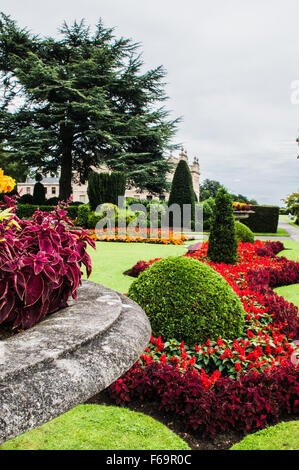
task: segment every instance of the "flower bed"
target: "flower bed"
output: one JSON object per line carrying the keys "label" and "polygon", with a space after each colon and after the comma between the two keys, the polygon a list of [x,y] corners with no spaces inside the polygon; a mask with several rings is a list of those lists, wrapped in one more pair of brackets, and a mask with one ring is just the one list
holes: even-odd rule
{"label": "flower bed", "polygon": [[128,228],[120,230],[116,228],[110,231],[105,229],[102,234],[95,230],[90,230],[91,238],[96,241],[117,242],[132,243],[130,242],[141,243],[148,243],[170,245],[168,244],[177,245],[183,245],[188,238],[183,234],[181,233],[178,234],[171,231],[154,230],[144,228],[131,230]]}
{"label": "flower bed", "polygon": [[[273,292],[272,287],[299,282],[299,264],[274,256],[284,246],[257,241],[253,244],[240,243],[238,251],[239,259],[237,265],[230,265],[211,263],[207,257],[208,242],[202,244],[201,250],[184,255],[208,264],[223,276],[240,298],[247,314],[243,336],[230,341],[219,337],[217,341],[207,340],[204,344],[186,345],[173,339],[151,338],[151,342],[137,364],[126,374],[109,388],[110,395],[119,403],[138,398],[158,401],[164,410],[179,413],[188,426],[209,433],[225,430],[233,426],[249,431],[271,423],[284,413],[294,413],[298,411],[299,373],[292,340],[298,336],[298,308]],[[130,274],[136,277],[158,259],[147,262],[140,261],[132,269]]]}

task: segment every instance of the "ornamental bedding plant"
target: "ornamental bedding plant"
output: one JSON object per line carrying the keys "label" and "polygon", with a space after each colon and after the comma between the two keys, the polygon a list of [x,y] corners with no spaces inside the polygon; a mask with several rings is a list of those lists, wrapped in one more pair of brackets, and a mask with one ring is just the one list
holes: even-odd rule
{"label": "ornamental bedding plant", "polygon": [[91,260],[86,251],[87,245],[96,246],[85,231],[81,229],[75,229],[66,212],[67,203],[61,203],[51,212],[36,211],[31,220],[21,220],[15,215],[16,209],[16,201],[5,196],[5,203],[0,205],[0,210],[8,207],[10,211],[10,217],[0,221],[0,324],[5,322],[16,328],[26,329],[31,327],[45,316],[67,306],[67,300],[71,296],[76,300],[78,287],[81,283],[81,266],[85,265],[87,276],[91,274]]}
{"label": "ornamental bedding plant", "polygon": [[[216,342],[209,339],[203,344],[187,345],[174,339],[151,337],[150,343],[136,364],[127,373],[108,388],[111,398],[120,404],[133,400],[149,400],[158,402],[161,410],[177,414],[187,427],[209,434],[231,430],[232,429],[249,432],[277,422],[282,415],[299,413],[299,369],[292,341],[298,337],[298,308],[273,292],[274,287],[299,282],[299,264],[274,255],[284,247],[276,242],[272,249],[271,242],[254,241],[254,244],[246,243],[239,243],[237,265],[211,263],[207,257],[208,242],[203,243],[197,251],[184,255],[208,264],[223,276],[240,298],[246,312],[244,334],[239,338],[228,340],[219,337]],[[132,269],[130,274],[136,277],[158,259],[147,262],[139,262]]]}

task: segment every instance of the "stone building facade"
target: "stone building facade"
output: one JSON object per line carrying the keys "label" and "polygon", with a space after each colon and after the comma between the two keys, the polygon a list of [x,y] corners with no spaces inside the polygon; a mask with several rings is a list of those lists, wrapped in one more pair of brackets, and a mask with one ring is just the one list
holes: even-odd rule
{"label": "stone building facade", "polygon": [[[199,191],[200,176],[199,160],[195,156],[191,165],[189,162],[187,152],[183,147],[177,157],[171,155],[170,159],[172,163],[177,164],[182,159],[186,161],[189,165],[193,183],[193,187],[198,200],[200,199],[200,189]],[[48,199],[52,197],[58,197],[59,191],[59,177],[51,177],[47,175],[47,176],[43,178],[42,183],[45,187],[46,191],[46,198]],[[83,203],[88,203],[87,184],[79,184],[74,181],[72,186],[73,192],[73,201],[75,202],[79,201]],[[17,183],[17,191],[22,194],[20,195],[29,194],[33,195],[34,186],[36,181],[28,177],[24,183]],[[140,193],[136,188],[127,188],[125,195],[127,197],[133,197],[137,199],[156,199],[158,198],[145,191]],[[167,176],[167,180],[171,182],[173,178],[173,173],[169,173]],[[169,193],[165,193],[160,199],[168,199]],[[107,168],[102,167],[96,171],[102,172],[107,171]]]}

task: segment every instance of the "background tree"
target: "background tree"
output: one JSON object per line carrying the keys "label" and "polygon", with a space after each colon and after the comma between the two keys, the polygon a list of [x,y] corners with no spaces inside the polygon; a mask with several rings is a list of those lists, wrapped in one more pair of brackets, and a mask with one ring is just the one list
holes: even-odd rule
{"label": "background tree", "polygon": [[230,193],[231,197],[233,201],[233,202],[237,202],[249,204],[249,199],[245,196],[241,194],[238,194],[238,195]]}
{"label": "background tree", "polygon": [[235,232],[235,223],[232,205],[232,198],[226,191],[224,188],[220,188],[217,193],[216,197],[211,229],[209,238],[208,251],[208,256],[211,261],[218,263],[235,264],[237,260],[237,251],[238,245]]}
{"label": "background tree", "polygon": [[287,208],[291,214],[293,214],[296,218],[295,222],[298,224],[299,222],[299,190],[296,192],[294,192],[288,196],[282,201],[286,204]]}
{"label": "background tree", "polygon": [[28,169],[27,165],[16,160],[13,155],[9,151],[5,151],[3,147],[0,144],[0,166],[4,171],[4,173],[10,176],[16,180],[16,182],[24,182],[26,178],[28,173]]}
{"label": "background tree", "polygon": [[206,179],[205,179],[201,185],[200,186],[200,197],[201,201],[203,201],[211,197],[215,199],[217,192],[219,189],[225,187],[219,182],[214,180]]}
{"label": "background tree", "polygon": [[178,204],[181,209],[181,226],[183,226],[183,204],[191,204],[191,220],[194,220],[195,214],[195,195],[193,187],[192,177],[188,163],[184,160],[180,160],[177,166],[173,177],[170,195],[169,197],[168,206],[170,206],[173,204]]}
{"label": "background tree", "polygon": [[251,199],[248,201],[249,205],[258,205],[258,204],[257,200],[253,199]]}
{"label": "background tree", "polygon": [[[2,74],[3,93],[1,97],[2,111],[0,119],[0,138],[6,139],[18,158],[31,167],[38,166],[43,172],[61,169],[59,198],[65,199],[71,195],[72,173],[76,173],[82,182],[86,181],[91,167],[106,164],[110,170],[126,172],[129,184],[158,195],[168,189],[166,174],[172,167],[165,155],[165,150],[171,148],[170,141],[175,131],[177,120],[168,120],[168,113],[161,104],[166,99],[163,81],[165,74],[162,66],[142,73],[143,63],[139,54],[139,45],[128,39],[114,37],[112,29],[104,28],[100,20],[93,34],[83,21],[69,26],[65,24],[61,29],[62,38],[58,40],[51,38],[41,39],[18,27],[14,21],[2,14],[0,25],[0,70]],[[12,111],[9,105],[18,96],[22,104]]]}

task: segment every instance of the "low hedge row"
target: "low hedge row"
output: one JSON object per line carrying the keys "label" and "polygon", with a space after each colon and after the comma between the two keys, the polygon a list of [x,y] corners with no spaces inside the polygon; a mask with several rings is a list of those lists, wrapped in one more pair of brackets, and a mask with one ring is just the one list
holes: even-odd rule
{"label": "low hedge row", "polygon": [[[35,211],[39,208],[41,211],[50,212],[54,210],[55,206],[43,205],[20,204],[18,204],[16,211],[16,215],[21,219],[28,219],[32,217]],[[73,220],[77,218],[78,214],[78,205],[71,205],[67,207],[67,209],[68,217]]]}
{"label": "low hedge row", "polygon": [[276,233],[277,231],[279,216],[279,206],[266,206],[254,205],[250,207],[254,213],[250,214],[247,219],[242,219],[242,223],[249,227],[253,232],[258,233]]}

